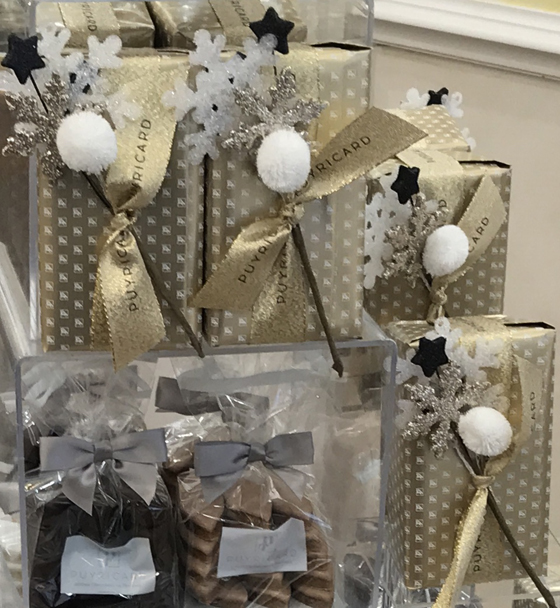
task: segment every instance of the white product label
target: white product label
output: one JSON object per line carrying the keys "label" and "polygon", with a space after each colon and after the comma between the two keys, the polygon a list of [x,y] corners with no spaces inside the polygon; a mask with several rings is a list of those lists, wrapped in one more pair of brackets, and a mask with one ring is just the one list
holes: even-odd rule
{"label": "white product label", "polygon": [[151,552],[149,540],[144,538],[134,538],[122,547],[107,549],[82,536],[74,536],[67,539],[61,562],[61,593],[68,595],[78,594],[134,596],[150,593],[155,590],[156,572]]}
{"label": "white product label", "polygon": [[220,549],[218,565],[218,578],[223,578],[248,574],[254,574],[284,572],[307,572],[307,556],[305,530],[303,521],[296,519],[291,519],[276,530],[247,529],[237,528],[223,528]]}

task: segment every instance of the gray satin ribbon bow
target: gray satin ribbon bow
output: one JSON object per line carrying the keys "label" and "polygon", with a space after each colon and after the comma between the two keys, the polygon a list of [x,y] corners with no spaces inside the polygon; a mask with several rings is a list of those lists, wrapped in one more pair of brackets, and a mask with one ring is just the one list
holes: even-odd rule
{"label": "gray satin ribbon bow", "polygon": [[41,470],[46,472],[67,471],[62,483],[63,493],[74,503],[91,516],[97,480],[97,465],[105,461],[114,461],[120,463],[113,468],[116,474],[149,505],[155,496],[158,475],[156,464],[167,461],[167,450],[165,440],[165,433],[163,429],[158,429],[122,435],[112,440],[93,443],[73,437],[44,437],[40,439]]}
{"label": "gray satin ribbon bow", "polygon": [[239,480],[248,464],[255,462],[260,462],[272,468],[299,494],[293,486],[294,482],[301,483],[301,473],[290,468],[294,466],[314,464],[314,450],[312,432],[296,433],[279,435],[269,440],[266,444],[219,441],[201,442],[195,445],[194,463],[196,476],[200,477],[203,493],[207,502],[211,502],[232,487]]}

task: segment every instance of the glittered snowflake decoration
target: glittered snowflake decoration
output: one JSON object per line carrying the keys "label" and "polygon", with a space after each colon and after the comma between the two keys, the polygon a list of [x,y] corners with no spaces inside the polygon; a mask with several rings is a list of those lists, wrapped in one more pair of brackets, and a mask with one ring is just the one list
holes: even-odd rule
{"label": "glittered snowflake decoration", "polygon": [[411,286],[415,287],[417,280],[423,276],[423,270],[422,255],[428,236],[445,223],[446,218],[448,214],[448,210],[444,203],[439,203],[435,201],[426,201],[425,196],[421,194],[414,197],[411,203],[411,212],[406,222],[397,224],[389,228],[385,233],[385,240],[390,246],[391,253],[384,262],[383,278],[388,279],[395,276],[403,276]]}
{"label": "glittered snowflake decoration", "polygon": [[311,121],[317,118],[328,104],[314,100],[305,100],[298,98],[295,73],[288,69],[284,69],[276,76],[275,83],[268,92],[269,101],[255,89],[250,87],[235,91],[235,98],[236,104],[247,117],[252,118],[252,122],[241,122],[237,128],[233,130],[223,142],[223,147],[239,150],[248,150],[254,153],[264,138],[275,131],[281,129],[289,129],[297,131],[302,136],[307,137],[307,128]]}
{"label": "glittered snowflake decoration", "polygon": [[185,142],[189,149],[188,160],[193,164],[200,164],[206,155],[215,160],[219,154],[218,139],[225,137],[235,126],[239,118],[240,111],[236,104],[235,91],[241,91],[249,87],[258,87],[261,80],[261,68],[275,64],[274,50],[276,43],[274,36],[266,36],[258,42],[251,39],[245,40],[243,53],[238,53],[226,60],[221,56],[226,44],[225,36],[219,35],[212,39],[210,33],[201,29],[194,36],[195,50],[190,57],[190,65],[205,68],[196,75],[196,87],[193,91],[184,80],[178,79],[175,83],[175,88],[165,93],[162,99],[164,106],[175,109],[176,121],[182,120],[188,113],[192,113],[193,121],[201,127],[199,131],[186,136]]}
{"label": "glittered snowflake decoration", "polygon": [[396,383],[404,388],[405,393],[398,403],[399,412],[396,422],[405,439],[411,440],[426,437],[437,457],[441,457],[454,440],[456,428],[460,416],[474,407],[490,407],[505,415],[510,406],[502,383],[489,383],[487,371],[500,368],[499,355],[505,346],[501,339],[479,337],[469,349],[462,341],[462,329],[453,328],[449,319],[441,318],[434,323],[434,328],[424,336],[429,341],[445,340],[445,352],[450,363],[441,365],[431,378],[426,377],[421,367],[413,363],[418,351],[409,348],[404,359],[398,358]]}
{"label": "glittered snowflake decoration", "polygon": [[14,154],[27,157],[37,151],[41,169],[49,179],[54,180],[60,177],[65,165],[57,144],[57,135],[64,119],[76,113],[88,111],[98,115],[107,114],[112,122],[111,128],[123,128],[128,120],[135,120],[140,115],[140,108],[120,91],[108,93],[108,83],[102,72],[106,69],[117,69],[123,62],[118,56],[123,44],[118,36],[110,36],[103,43],[93,36],[88,39],[88,59],[80,52],[67,53],[65,48],[71,36],[68,29],[57,30],[50,26],[39,30],[38,51],[44,61],[44,68],[35,70],[30,84],[20,85],[14,74],[5,71],[0,79],[0,89],[6,91],[6,99],[10,110],[15,113],[17,122],[14,129],[14,134],[8,138],[2,154]]}
{"label": "glittered snowflake decoration", "polygon": [[412,418],[406,425],[402,433],[404,440],[416,440],[422,437],[427,438],[436,457],[441,458],[455,438],[454,428],[458,424],[461,414],[486,402],[485,393],[492,386],[487,382],[473,382],[466,379],[460,366],[453,363],[441,367],[436,381],[428,385],[416,384],[407,386],[409,401],[414,407]]}
{"label": "glittered snowflake decoration", "polygon": [[51,80],[45,84],[42,96],[44,102],[49,109],[48,113],[37,98],[20,94],[6,93],[6,102],[9,109],[15,112],[17,122],[13,136],[8,137],[6,145],[3,149],[3,154],[7,155],[12,154],[24,156],[32,155],[38,148],[41,167],[46,176],[53,180],[60,177],[64,164],[61,158],[56,145],[56,136],[61,122],[66,114],[69,97],[68,87],[56,73]]}

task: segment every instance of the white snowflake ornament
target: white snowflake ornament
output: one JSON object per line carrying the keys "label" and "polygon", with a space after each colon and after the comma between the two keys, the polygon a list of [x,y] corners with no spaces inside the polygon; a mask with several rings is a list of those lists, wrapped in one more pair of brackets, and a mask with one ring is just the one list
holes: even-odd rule
{"label": "white snowflake ornament", "polygon": [[175,109],[175,118],[177,122],[183,120],[187,113],[195,107],[196,99],[196,95],[188,86],[184,80],[177,78],[175,81],[175,88],[165,92],[162,98],[162,104],[166,107]]}
{"label": "white snowflake ornament", "polygon": [[411,110],[420,109],[427,106],[429,101],[429,93],[420,94],[419,90],[415,88],[410,88],[406,93],[406,101],[401,102],[400,108],[404,110]]}
{"label": "white snowflake ornament", "polygon": [[212,39],[209,32],[200,29],[195,35],[194,40],[197,49],[190,54],[191,65],[206,68],[196,75],[196,90],[192,90],[185,82],[175,82],[173,90],[165,92],[161,100],[166,107],[174,108],[176,119],[181,121],[190,111],[194,122],[201,126],[201,131],[186,136],[185,142],[189,149],[188,159],[191,164],[200,164],[207,155],[214,160],[219,156],[218,138],[223,137],[232,130],[239,115],[239,110],[235,103],[234,91],[240,91],[249,86],[256,86],[260,81],[260,72],[262,67],[275,64],[274,46],[270,37],[265,37],[258,42],[251,40],[244,41],[244,54],[238,53],[225,61],[222,56],[222,52],[225,47],[225,39],[221,34]]}
{"label": "white snowflake ornament", "polygon": [[122,63],[122,59],[118,55],[122,48],[122,41],[117,35],[110,35],[103,42],[99,41],[97,37],[91,35],[88,39],[88,63],[93,67],[99,69],[115,69],[121,67]]}

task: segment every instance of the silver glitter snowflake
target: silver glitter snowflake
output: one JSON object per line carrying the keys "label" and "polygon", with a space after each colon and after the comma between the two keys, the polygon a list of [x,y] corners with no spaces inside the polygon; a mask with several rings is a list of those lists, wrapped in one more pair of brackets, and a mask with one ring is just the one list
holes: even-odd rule
{"label": "silver glitter snowflake", "polygon": [[42,99],[48,110],[44,108],[42,103],[35,97],[22,94],[6,93],[6,101],[10,110],[15,112],[17,122],[13,136],[8,137],[6,146],[1,150],[4,155],[13,154],[23,156],[29,156],[37,150],[42,170],[50,179],[56,179],[61,176],[64,165],[57,148],[56,141],[57,132],[61,122],[67,113],[69,98],[68,88],[58,74],[53,74],[52,79],[45,84]]}
{"label": "silver glitter snowflake", "polygon": [[254,151],[265,136],[279,129],[294,129],[305,137],[309,123],[320,115],[327,105],[326,103],[298,98],[295,73],[288,69],[284,69],[276,77],[275,85],[270,88],[268,93],[269,101],[255,89],[248,87],[234,92],[237,105],[246,116],[256,120],[256,122],[241,122],[239,126],[231,132],[222,144],[225,148]]}
{"label": "silver glitter snowflake", "polygon": [[428,201],[436,205],[431,209],[421,193],[412,199],[412,213],[407,221],[388,230],[385,234],[386,240],[392,247],[392,255],[385,263],[383,278],[387,279],[396,276],[404,276],[411,286],[415,288],[416,282],[423,272],[422,255],[428,236],[437,228],[444,224],[447,214],[447,209],[444,203],[438,206],[432,201]]}
{"label": "silver glitter snowflake", "polygon": [[407,440],[416,440],[421,437],[429,438],[433,452],[440,459],[454,440],[454,427],[459,421],[460,415],[469,409],[487,402],[487,392],[491,387],[490,382],[473,382],[466,379],[460,366],[451,363],[441,367],[437,378],[430,384],[414,384],[407,387],[412,405],[414,409],[411,420],[407,423],[402,433],[403,438]]}

